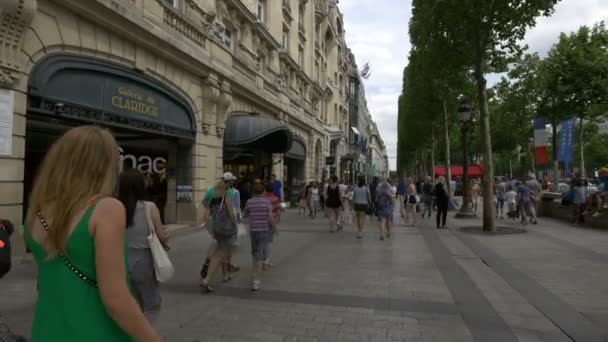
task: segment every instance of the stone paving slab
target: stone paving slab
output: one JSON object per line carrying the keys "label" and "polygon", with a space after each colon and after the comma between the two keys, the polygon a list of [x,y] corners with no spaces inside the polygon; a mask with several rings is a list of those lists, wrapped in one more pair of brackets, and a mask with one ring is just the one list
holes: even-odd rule
{"label": "stone paving slab", "polygon": [[[556,325],[575,341],[602,341],[608,338],[608,320],[608,294],[604,285],[608,280],[608,272],[605,254],[608,249],[608,243],[601,248],[599,241],[607,241],[608,232],[602,231],[576,228],[555,220],[542,218],[539,225],[532,225],[525,227],[530,231],[525,234],[502,236],[484,236],[455,233],[463,241],[489,266]],[[574,243],[568,241],[573,231],[579,234]],[[470,222],[454,221],[458,225],[470,224]],[[511,225],[520,226],[516,223],[506,222]],[[586,242],[587,239],[596,241],[592,243]],[[586,245],[595,248],[586,250]]]}

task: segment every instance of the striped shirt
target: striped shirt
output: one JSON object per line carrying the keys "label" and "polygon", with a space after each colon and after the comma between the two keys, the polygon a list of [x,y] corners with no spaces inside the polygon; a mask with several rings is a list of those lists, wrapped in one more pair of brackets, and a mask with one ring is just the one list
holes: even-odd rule
{"label": "striped shirt", "polygon": [[268,199],[261,196],[256,196],[248,201],[246,205],[245,212],[249,219],[250,231],[270,231],[270,217],[272,211],[272,207],[271,203]]}

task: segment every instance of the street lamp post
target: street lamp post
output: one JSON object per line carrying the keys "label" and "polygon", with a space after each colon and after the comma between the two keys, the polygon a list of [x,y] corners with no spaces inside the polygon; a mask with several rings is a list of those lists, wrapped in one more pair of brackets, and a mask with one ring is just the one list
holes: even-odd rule
{"label": "street lamp post", "polygon": [[473,211],[472,204],[471,195],[469,187],[468,156],[469,153],[468,148],[468,133],[472,117],[471,109],[466,98],[461,96],[458,110],[460,118],[463,156],[463,176],[462,180],[463,186],[463,202],[458,213],[457,213],[455,217],[464,219],[471,218],[475,218],[477,214]]}

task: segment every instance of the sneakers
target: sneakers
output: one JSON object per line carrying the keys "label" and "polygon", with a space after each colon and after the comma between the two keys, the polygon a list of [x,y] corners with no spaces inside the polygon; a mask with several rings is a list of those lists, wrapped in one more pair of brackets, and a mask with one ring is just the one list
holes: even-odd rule
{"label": "sneakers", "polygon": [[234,264],[230,264],[228,267],[228,272],[233,273],[238,272],[240,269],[240,267]]}
{"label": "sneakers", "polygon": [[251,287],[252,291],[258,291],[260,290],[262,285],[260,280],[254,280]]}
{"label": "sneakers", "polygon": [[359,239],[362,239],[363,238],[363,234],[360,232],[358,232],[356,236],[358,240]]}
{"label": "sneakers", "polygon": [[342,224],[338,224],[337,227],[337,231],[339,231],[343,230],[343,228]]}

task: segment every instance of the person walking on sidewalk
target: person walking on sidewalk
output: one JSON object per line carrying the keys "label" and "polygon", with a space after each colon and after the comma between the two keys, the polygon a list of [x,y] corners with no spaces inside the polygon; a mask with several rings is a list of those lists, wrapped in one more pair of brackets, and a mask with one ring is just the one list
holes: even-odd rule
{"label": "person walking on sidewalk", "polygon": [[417,219],[416,208],[419,202],[419,198],[416,191],[416,187],[411,177],[407,179],[410,181],[407,189],[405,202],[406,208],[404,223],[406,226],[411,220],[411,226],[415,226]]}
{"label": "person walking on sidewalk", "polygon": [[[237,223],[240,222],[241,208],[241,202],[242,197],[239,191],[235,189],[234,184],[236,177],[230,172],[225,172],[222,177],[222,181],[225,185],[221,186],[226,189],[226,195],[229,201],[232,205],[233,216]],[[200,272],[201,279],[207,278],[207,272],[209,268],[212,256],[217,253],[217,241],[213,238],[208,249],[207,255]],[[202,203],[205,210],[205,224],[208,224],[210,212],[210,202],[215,198],[217,190],[215,186],[211,186],[206,193]],[[228,273],[238,272],[240,268],[232,263],[232,248],[224,253],[224,258],[221,262],[223,269],[227,269]],[[235,238],[232,247],[235,247],[238,243],[238,238]],[[227,282],[231,278],[230,274],[226,274],[225,279]],[[207,225],[207,226],[208,232],[212,228]]]}
{"label": "person walking on sidewalk", "polygon": [[278,234],[278,224],[280,223],[281,215],[280,200],[273,191],[274,187],[272,182],[267,182],[265,185],[265,191],[263,197],[269,201],[271,205],[272,215],[274,224],[273,226],[274,228],[269,237],[266,260],[265,258],[263,265],[263,268],[266,269],[273,266],[270,261],[270,257],[271,245],[274,241],[274,237]]}
{"label": "person walking on sidewalk", "polygon": [[480,180],[474,179],[470,187],[472,198],[473,209],[476,213],[477,211],[480,200],[481,187],[479,181]]}
{"label": "person walking on sidewalk", "polygon": [[584,214],[586,209],[586,185],[583,179],[578,178],[573,181],[574,185],[574,208],[573,223],[576,225],[581,224],[585,222]]}
{"label": "person walking on sidewalk", "polygon": [[528,174],[528,180],[526,183],[530,191],[530,205],[529,207],[531,219],[533,224],[537,224],[537,220],[536,209],[537,203],[540,201],[542,189],[542,185],[538,181],[533,173]]}
{"label": "person walking on sidewalk", "polygon": [[507,185],[507,191],[505,194],[505,200],[507,207],[507,217],[513,220],[517,219],[517,193],[511,184]]}
{"label": "person walking on sidewalk", "polygon": [[518,209],[521,220],[521,225],[528,225],[528,216],[530,216],[530,190],[526,184],[518,181],[517,193],[518,197]]}
{"label": "person walking on sidewalk", "polygon": [[[378,177],[373,177],[373,179],[370,185],[369,184],[369,188],[371,195],[371,204],[373,215],[377,216],[377,209],[376,200],[379,183],[379,181]],[[378,220],[379,222],[379,217]]]}
{"label": "person walking on sidewalk", "polygon": [[68,131],[54,143],[46,155],[34,183],[29,209],[25,221],[24,236],[27,247],[31,250],[38,266],[38,294],[31,338],[32,342],[60,341],[65,342],[100,342],[163,341],[146,318],[130,291],[127,282],[126,259],[126,218],[125,209],[121,202],[113,197],[118,181],[119,160],[118,145],[109,131],[94,126],[81,126]]}
{"label": "person walking on sidewalk", "polygon": [[495,190],[497,202],[496,203],[496,218],[504,219],[504,208],[506,197],[507,187],[505,181],[497,177],[496,182],[496,192]]}
{"label": "person walking on sidewalk", "polygon": [[384,240],[386,236],[390,238],[391,234],[392,225],[394,212],[394,194],[392,191],[390,184],[386,181],[385,181],[380,184],[376,199],[378,216],[380,220],[379,226],[380,232],[380,240]]}
{"label": "person walking on sidewalk", "polygon": [[[204,203],[206,208],[204,220],[209,233],[215,241],[210,248],[211,253],[201,272],[202,279],[200,285],[206,293],[214,291],[211,282],[218,268],[221,268],[225,282],[231,280],[229,265],[226,261],[229,254],[237,238],[238,231],[234,208],[228,191],[229,187],[224,181],[220,181],[213,187],[212,198],[205,198]],[[204,278],[202,276],[204,270]]]}
{"label": "person walking on sidewalk", "polygon": [[317,218],[317,215],[321,209],[321,206],[319,202],[320,199],[319,194],[319,189],[316,182],[312,182],[310,186],[310,188],[308,188],[308,205],[310,213],[310,218],[313,219]]}
{"label": "person walking on sidewalk", "polygon": [[446,228],[447,213],[449,205],[450,195],[445,188],[444,184],[445,178],[444,180],[442,176],[438,181],[433,189],[433,193],[437,207],[436,224],[436,229]]}
{"label": "person walking on sidewalk", "polygon": [[[126,209],[127,238],[128,244],[128,272],[132,291],[144,314],[151,324],[155,325],[159,317],[161,305],[161,298],[159,284],[156,277],[153,258],[148,239],[150,232],[154,230],[161,243],[167,249],[168,235],[161,222],[159,210],[153,202],[144,201],[145,193],[145,182],[143,174],[135,169],[130,169],[123,172],[120,177],[119,192],[118,198],[122,202]],[[149,226],[150,220],[153,226]]]}
{"label": "person walking on sidewalk", "polygon": [[272,193],[278,198],[280,203],[285,201],[284,191],[283,184],[277,177],[275,174],[272,174],[270,180],[273,187],[273,189]]}
{"label": "person walking on sidewalk", "polygon": [[355,213],[355,217],[357,229],[357,238],[363,238],[363,231],[367,214],[370,211],[372,202],[370,190],[365,183],[365,177],[360,176],[358,180],[358,184],[353,190],[353,205]]}
{"label": "person walking on sidewalk", "polygon": [[422,186],[422,201],[424,206],[422,213],[422,217],[423,219],[428,212],[428,217],[430,218],[432,214],[433,200],[433,189],[432,178],[429,176],[427,176]]}
{"label": "person walking on sidewalk", "polygon": [[338,231],[342,230],[342,225],[338,221],[343,204],[342,202],[343,198],[343,194],[340,188],[338,183],[338,179],[336,176],[332,176],[328,185],[325,191],[326,205],[326,209],[327,215],[329,219],[329,229],[330,233],[334,233]]}
{"label": "person walking on sidewalk", "polygon": [[407,181],[404,176],[400,181],[397,187],[397,195],[399,203],[399,212],[402,219],[406,218],[405,217],[405,204],[407,189]]}
{"label": "person walking on sidewalk", "polygon": [[260,290],[262,284],[260,278],[263,268],[263,263],[267,258],[268,246],[271,233],[271,228],[274,224],[272,212],[272,205],[268,199],[263,197],[264,188],[261,184],[254,186],[254,197],[248,201],[245,210],[245,214],[249,219],[249,227],[251,243],[251,250],[253,263],[251,278],[251,289],[254,291]]}

